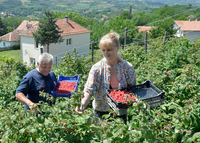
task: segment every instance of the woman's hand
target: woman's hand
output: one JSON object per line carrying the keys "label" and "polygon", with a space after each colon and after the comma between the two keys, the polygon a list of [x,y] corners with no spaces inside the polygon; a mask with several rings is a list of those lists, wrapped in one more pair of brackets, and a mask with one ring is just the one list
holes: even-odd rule
{"label": "woman's hand", "polygon": [[82,111],[80,108],[76,107],[75,111],[80,114],[84,113],[84,108]]}
{"label": "woman's hand", "polygon": [[86,108],[87,108],[87,104],[88,105],[91,98],[92,97],[88,94],[90,93],[85,92],[84,94],[84,98],[81,100],[81,104],[80,107],[76,107],[75,111],[80,114],[84,113]]}

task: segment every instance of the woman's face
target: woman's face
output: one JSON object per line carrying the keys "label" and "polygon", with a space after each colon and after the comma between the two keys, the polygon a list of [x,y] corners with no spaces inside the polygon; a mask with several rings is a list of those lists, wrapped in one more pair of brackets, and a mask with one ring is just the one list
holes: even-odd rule
{"label": "woman's face", "polygon": [[117,58],[117,53],[119,48],[117,47],[108,47],[110,48],[104,47],[106,48],[101,48],[101,50],[104,56],[107,60],[113,60]]}

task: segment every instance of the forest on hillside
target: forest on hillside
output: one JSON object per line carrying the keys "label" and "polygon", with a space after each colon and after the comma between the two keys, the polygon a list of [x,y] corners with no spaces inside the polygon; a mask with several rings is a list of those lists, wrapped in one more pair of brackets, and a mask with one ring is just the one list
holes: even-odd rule
{"label": "forest on hillside", "polygon": [[143,1],[157,3],[162,3],[170,5],[174,5],[179,4],[186,5],[190,4],[195,5],[199,5],[200,4],[199,0],[175,0],[177,1],[171,0],[166,0],[162,2],[159,0],[141,0]]}
{"label": "forest on hillside", "polygon": [[16,16],[24,16],[39,17],[41,18],[46,10],[55,11],[62,11],[60,12],[66,11],[73,12],[77,11],[79,13],[84,15],[97,17],[99,20],[100,16],[101,15],[95,15],[92,13],[97,13],[99,12],[110,17],[113,16],[117,16],[115,15],[125,10],[127,10],[129,5],[131,5],[133,9],[133,11],[140,11],[149,10],[155,8],[159,8],[165,5],[177,5],[175,4],[184,5],[189,5],[200,6],[200,2],[196,0],[188,1],[190,0],[178,0],[174,2],[173,0],[162,1],[158,0],[145,0],[141,1],[135,0],[116,0],[118,1],[110,0],[100,0],[102,1],[96,0],[52,0],[48,1],[44,0],[3,0],[1,1],[0,2],[0,12],[5,12],[8,14],[13,14]]}

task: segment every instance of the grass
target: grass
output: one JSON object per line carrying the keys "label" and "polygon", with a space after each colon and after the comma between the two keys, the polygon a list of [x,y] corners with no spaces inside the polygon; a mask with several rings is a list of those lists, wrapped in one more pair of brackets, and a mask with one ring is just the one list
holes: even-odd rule
{"label": "grass", "polygon": [[14,58],[15,61],[21,60],[21,51],[19,50],[9,50],[7,51],[2,51],[0,52],[0,56],[5,56],[10,58]]}

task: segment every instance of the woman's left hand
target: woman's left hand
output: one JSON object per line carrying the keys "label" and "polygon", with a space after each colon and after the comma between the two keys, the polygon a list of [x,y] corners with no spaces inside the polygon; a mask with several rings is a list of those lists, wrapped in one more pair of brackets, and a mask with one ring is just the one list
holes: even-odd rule
{"label": "woman's left hand", "polygon": [[80,114],[84,113],[84,110],[79,109],[81,108],[76,107],[75,111]]}

